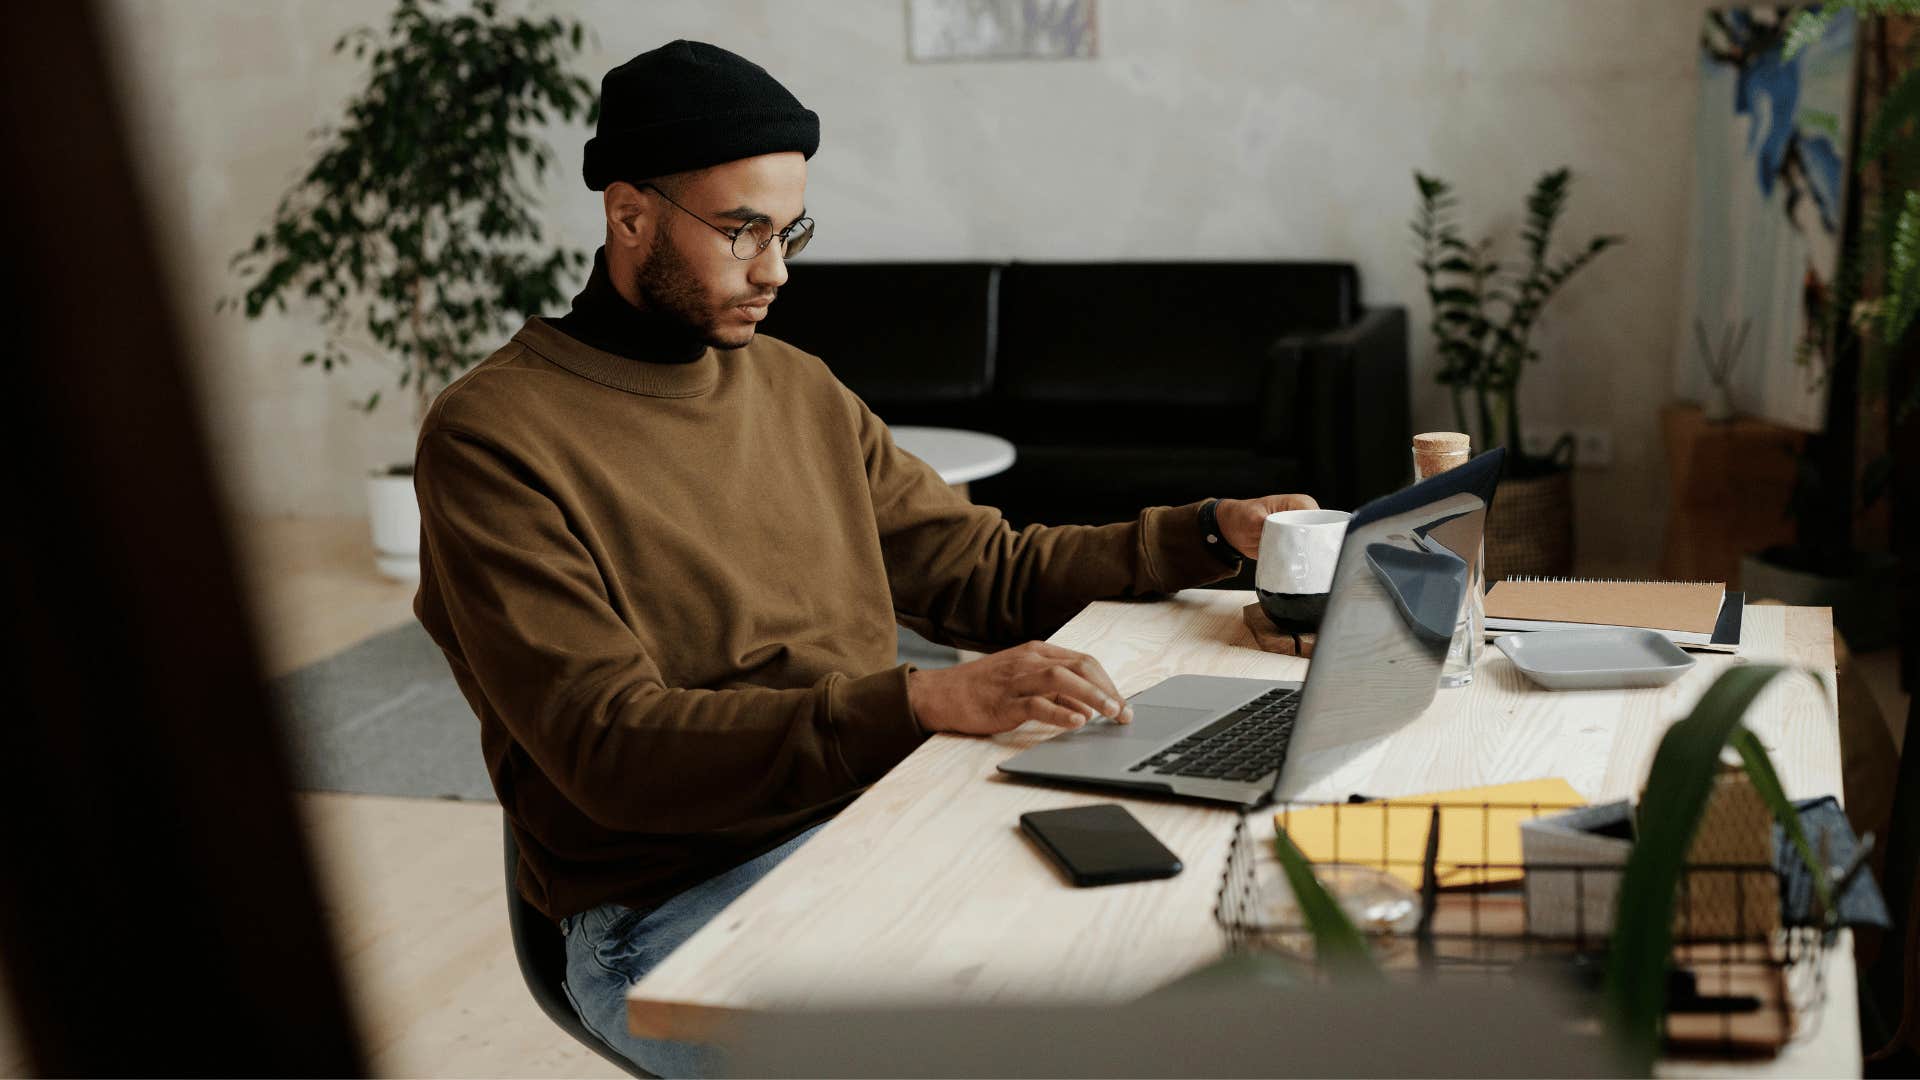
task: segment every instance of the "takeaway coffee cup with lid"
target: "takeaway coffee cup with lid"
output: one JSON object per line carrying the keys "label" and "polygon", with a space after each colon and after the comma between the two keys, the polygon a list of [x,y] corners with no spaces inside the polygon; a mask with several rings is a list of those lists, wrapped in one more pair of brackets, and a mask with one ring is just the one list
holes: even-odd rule
{"label": "takeaway coffee cup with lid", "polygon": [[1258,601],[1278,629],[1302,633],[1317,628],[1326,609],[1328,595],[1350,514],[1346,511],[1315,509],[1282,511],[1268,515],[1262,533],[1255,578]]}

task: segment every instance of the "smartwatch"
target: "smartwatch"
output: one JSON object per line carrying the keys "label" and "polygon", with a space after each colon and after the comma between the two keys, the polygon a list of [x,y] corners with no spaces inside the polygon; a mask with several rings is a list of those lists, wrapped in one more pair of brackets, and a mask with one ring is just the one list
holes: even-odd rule
{"label": "smartwatch", "polygon": [[1212,554],[1225,566],[1238,569],[1243,557],[1224,537],[1217,522],[1216,509],[1219,499],[1208,499],[1201,506],[1199,512],[1199,522],[1203,540]]}

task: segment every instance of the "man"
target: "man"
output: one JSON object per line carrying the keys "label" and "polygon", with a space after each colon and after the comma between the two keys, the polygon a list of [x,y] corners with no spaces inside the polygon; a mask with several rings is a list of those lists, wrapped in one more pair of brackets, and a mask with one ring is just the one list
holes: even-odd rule
{"label": "man", "polygon": [[[1093,658],[1039,641],[1093,599],[1166,593],[1224,578],[1256,545],[1267,512],[1315,505],[1299,494],[1147,510],[1123,525],[1009,528],[994,509],[968,504],[923,463],[895,448],[885,426],[814,357],[754,332],[813,230],[804,205],[806,162],[818,145],[818,119],[760,67],[711,45],[676,40],[609,72],[584,168],[590,189],[603,191],[606,237],[589,283],[563,319],[530,319],[512,341],[439,395],[417,444],[416,483],[423,521],[422,580],[415,607],[480,719],[485,760],[523,853],[518,888],[567,935],[569,995],[589,1028],[648,1070],[665,1075],[711,1068],[695,1047],[635,1039],[626,1032],[623,990],[934,732],[991,735],[1034,720],[1064,728],[1131,718],[1112,679]],[[942,671],[897,663],[896,620],[946,641],[1003,650]]]}

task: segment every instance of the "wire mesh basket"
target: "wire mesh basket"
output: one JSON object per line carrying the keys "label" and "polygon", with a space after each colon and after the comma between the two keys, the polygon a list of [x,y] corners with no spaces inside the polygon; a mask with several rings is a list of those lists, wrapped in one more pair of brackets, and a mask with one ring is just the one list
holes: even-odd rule
{"label": "wire mesh basket", "polygon": [[[1230,949],[1291,955],[1317,977],[1331,977],[1281,868],[1273,840],[1278,825],[1308,857],[1321,884],[1367,938],[1375,963],[1391,977],[1426,980],[1543,978],[1597,993],[1606,965],[1606,951],[1631,835],[1624,802],[1604,806],[1391,800],[1347,803],[1288,803],[1240,816],[1214,910]],[[1803,881],[1781,871],[1784,840],[1762,822],[1762,850],[1748,830],[1708,820],[1698,832],[1676,891],[1665,1034],[1670,1050],[1762,1054],[1812,1033],[1825,998],[1823,954],[1835,939],[1836,918],[1818,909]]]}

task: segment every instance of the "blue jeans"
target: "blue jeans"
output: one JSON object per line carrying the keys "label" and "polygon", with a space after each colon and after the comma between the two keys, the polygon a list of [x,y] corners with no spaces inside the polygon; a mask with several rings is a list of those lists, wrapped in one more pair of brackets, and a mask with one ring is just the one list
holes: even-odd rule
{"label": "blue jeans", "polygon": [[660,1077],[695,1077],[716,1075],[720,1056],[712,1046],[674,1041],[642,1039],[629,1034],[625,992],[724,908],[823,827],[817,825],[779,847],[681,893],[648,912],[611,903],[561,919],[560,928],[565,938],[567,963],[564,990],[586,1027],[643,1069]]}

